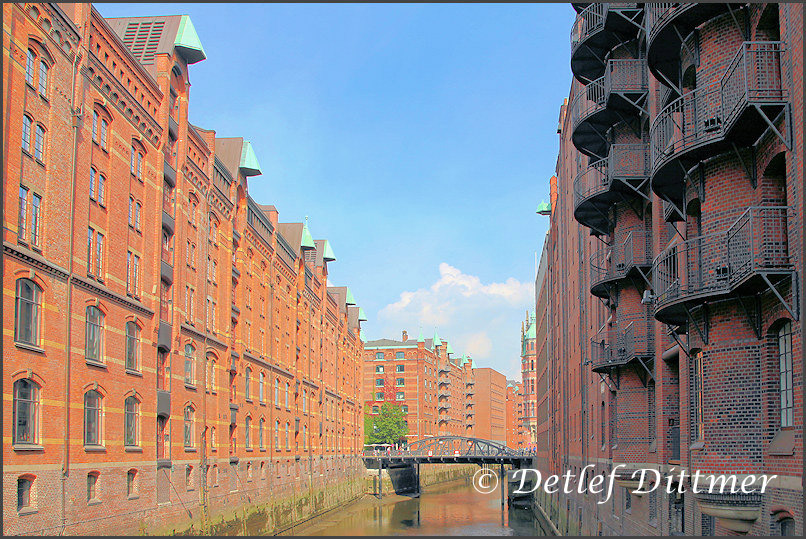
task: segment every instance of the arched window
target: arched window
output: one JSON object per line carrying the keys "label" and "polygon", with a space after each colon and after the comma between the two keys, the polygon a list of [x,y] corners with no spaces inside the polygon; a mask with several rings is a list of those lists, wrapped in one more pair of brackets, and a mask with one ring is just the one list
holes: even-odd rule
{"label": "arched window", "polygon": [[138,476],[136,469],[130,469],[127,473],[127,494],[128,498],[133,498],[138,497],[139,493]]}
{"label": "arched window", "polygon": [[139,446],[140,438],[140,432],[139,425],[140,417],[139,402],[136,397],[132,395],[126,398],[124,402],[124,445],[129,446]]}
{"label": "arched window", "polygon": [[106,150],[107,148],[108,121],[101,117],[100,128],[100,145],[102,149]]}
{"label": "arched window", "polygon": [[34,281],[25,278],[17,279],[16,288],[15,319],[15,341],[35,346],[39,346],[39,336],[41,304],[41,289]]}
{"label": "arched window", "polygon": [[259,449],[263,450],[264,448],[264,427],[265,422],[264,418],[260,418],[259,422],[258,435]]}
{"label": "arched window", "polygon": [[259,376],[259,399],[260,403],[264,403],[264,373],[260,371]]}
{"label": "arched window", "polygon": [[383,352],[376,352],[376,359],[381,360],[385,357],[384,356]]}
{"label": "arched window", "polygon": [[290,450],[290,423],[286,421],[285,428],[285,448],[286,450]]}
{"label": "arched window", "polygon": [[44,161],[45,131],[44,127],[40,124],[37,124],[35,130],[34,153],[35,158],[40,161]]}
{"label": "arched window", "polygon": [[251,398],[251,393],[250,389],[251,381],[251,368],[247,367],[245,371],[245,398],[249,401]]}
{"label": "arched window", "polygon": [[691,390],[693,401],[692,418],[692,422],[694,441],[700,441],[704,440],[703,392],[703,353],[700,349],[692,353],[692,367],[693,373],[691,385]]}
{"label": "arched window", "polygon": [[103,397],[97,390],[89,390],[84,395],[84,442],[85,446],[93,446],[102,444],[102,421],[103,417],[102,410],[102,405]]}
{"label": "arched window", "polygon": [[792,536],[796,535],[795,530],[795,523],[794,519],[790,517],[786,517],[778,521],[779,534],[782,536]]}
{"label": "arched window", "polygon": [[30,116],[24,115],[23,118],[22,141],[22,149],[31,154],[32,144],[32,133],[33,121]]}
{"label": "arched window", "polygon": [[183,424],[184,444],[185,448],[192,448],[194,440],[193,432],[194,422],[194,409],[190,404],[184,407],[183,420]]}
{"label": "arched window", "polygon": [[35,476],[29,474],[25,474],[18,477],[17,482],[17,511],[24,511],[27,509],[31,509],[36,507],[36,495],[34,486]]}
{"label": "arched window", "polygon": [[88,473],[87,478],[87,502],[97,501],[97,485],[99,476],[99,472],[93,471]]}
{"label": "arched window", "polygon": [[290,403],[289,398],[289,390],[290,386],[289,382],[285,382],[285,406],[287,409],[290,408],[289,403]]}
{"label": "arched window", "polygon": [[307,425],[303,425],[303,450],[307,450],[307,446],[308,432]]}
{"label": "arched window", "polygon": [[216,451],[216,428],[214,427],[210,427],[210,447],[211,451]]}
{"label": "arched window", "polygon": [[794,405],[793,372],[792,329],[792,325],[791,321],[787,321],[778,331],[777,336],[777,342],[779,366],[780,417],[780,426],[783,428],[791,428],[794,424]]}
{"label": "arched window", "polygon": [[275,406],[279,406],[279,391],[280,383],[279,379],[275,379],[275,383],[274,402]]}
{"label": "arched window", "polygon": [[30,48],[27,52],[26,71],[26,82],[32,86],[34,85],[35,65],[36,58],[36,54]]}
{"label": "arched window", "polygon": [[207,356],[210,357],[209,382],[209,387],[211,392],[216,393],[216,360],[211,356]]}
{"label": "arched window", "polygon": [[39,440],[39,387],[33,380],[27,379],[21,379],[14,382],[14,393],[13,412],[14,416],[13,435],[13,444],[37,444]]}
{"label": "arched window", "polygon": [[251,417],[246,415],[245,422],[245,446],[247,449],[251,449]]}
{"label": "arched window", "polygon": [[278,451],[280,450],[279,436],[280,434],[280,421],[276,420],[275,424],[274,441],[275,450]]}
{"label": "arched window", "polygon": [[104,315],[101,310],[94,306],[88,306],[86,309],[86,332],[85,355],[86,359],[97,362],[102,363],[104,358]]}
{"label": "arched window", "polygon": [[137,371],[139,370],[139,359],[140,337],[140,329],[134,321],[127,322],[125,327],[126,335],[126,344],[125,367],[130,370]]}
{"label": "arched window", "polygon": [[38,86],[39,92],[43,97],[47,97],[48,79],[48,75],[49,67],[45,61],[41,60],[39,66],[39,84]]}
{"label": "arched window", "polygon": [[303,413],[307,413],[307,390],[305,389],[303,389],[303,397],[302,401],[303,407]]}
{"label": "arched window", "polygon": [[185,384],[192,385],[194,380],[194,371],[195,359],[194,361],[195,348],[190,344],[185,345],[184,377]]}

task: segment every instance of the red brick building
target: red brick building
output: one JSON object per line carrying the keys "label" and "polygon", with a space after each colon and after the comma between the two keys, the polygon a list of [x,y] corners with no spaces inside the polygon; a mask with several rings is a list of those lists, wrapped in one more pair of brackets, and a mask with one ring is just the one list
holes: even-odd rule
{"label": "red brick building", "polygon": [[506,394],[506,377],[501,373],[489,367],[474,368],[473,372],[475,383],[475,437],[500,442],[506,445],[507,439],[507,423],[509,419],[507,415]]}
{"label": "red brick building", "polygon": [[[802,200],[802,7],[788,4],[573,4],[578,13],[572,32],[572,91],[560,114],[560,149],[552,191],[551,223],[544,253],[548,270],[539,295],[545,292],[548,331],[547,384],[539,383],[535,402],[548,402],[546,438],[539,432],[539,466],[551,473],[579,473],[589,465],[584,481],[623,465],[613,498],[605,504],[582,494],[538,496],[538,505],[564,534],[790,535],[803,533],[801,316],[803,225]],[[744,495],[692,492],[690,480],[678,478],[681,469],[709,474],[776,475],[765,494]],[[682,484],[686,493],[668,495],[664,487],[646,495],[631,495],[631,470],[648,467],[659,470],[663,483]]]}
{"label": "red brick building", "polygon": [[312,510],[325,491],[328,503],[338,503],[362,491],[357,476],[363,436],[360,322],[365,319],[346,287],[327,287],[328,264],[336,259],[328,240],[314,240],[306,223],[279,223],[276,208],[259,204],[249,196],[249,181],[260,181],[261,169],[251,144],[242,138],[222,138],[189,122],[189,67],[206,56],[187,15],[104,20],[90,4],[4,4],[4,205],[4,386],[3,513],[6,534],[75,534],[152,532],[208,525],[217,515],[257,503],[298,501],[283,518],[263,517],[261,530],[272,531]]}
{"label": "red brick building", "polygon": [[512,380],[507,380],[506,395],[506,411],[505,415],[506,425],[506,445],[515,449],[523,449],[527,447],[528,441],[527,433],[524,426],[524,410],[523,383]]}

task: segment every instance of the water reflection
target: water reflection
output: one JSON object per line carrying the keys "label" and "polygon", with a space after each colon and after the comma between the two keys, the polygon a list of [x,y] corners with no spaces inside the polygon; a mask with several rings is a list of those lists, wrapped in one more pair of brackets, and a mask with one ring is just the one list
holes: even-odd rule
{"label": "water reflection", "polygon": [[486,495],[477,493],[467,479],[424,489],[420,498],[405,498],[395,497],[395,502],[388,498],[383,501],[369,498],[343,509],[331,512],[306,526],[295,530],[297,534],[314,535],[510,535],[517,536],[544,535],[528,509],[512,507],[502,512],[500,491]]}

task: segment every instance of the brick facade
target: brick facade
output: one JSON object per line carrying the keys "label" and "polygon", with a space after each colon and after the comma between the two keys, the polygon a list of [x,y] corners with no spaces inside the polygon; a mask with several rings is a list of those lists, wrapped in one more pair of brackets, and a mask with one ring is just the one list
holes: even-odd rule
{"label": "brick facade", "polygon": [[659,470],[665,481],[683,469],[707,474],[778,475],[764,496],[693,494],[689,480],[684,495],[630,495],[628,477],[619,474],[614,498],[605,505],[585,495],[538,496],[538,504],[564,534],[796,534],[802,532],[802,393],[800,295],[803,232],[802,193],[802,7],[785,4],[646,4],[579,4],[572,36],[573,84],[559,115],[560,148],[552,191],[550,226],[541,263],[551,270],[536,287],[537,314],[547,311],[547,383],[539,382],[534,398],[526,388],[527,403],[538,406],[538,466],[551,474],[593,466],[586,478],[607,473],[616,465]]}
{"label": "brick facade", "polygon": [[[189,70],[205,56],[188,16],[104,20],[90,4],[4,4],[4,92],[6,96],[4,163],[4,351],[4,532],[11,534],[106,534],[179,529],[240,508],[294,496],[315,510],[324,506],[316,496],[328,490],[333,501],[355,495],[363,441],[360,322],[365,318],[346,287],[327,287],[328,263],[335,260],[327,240],[314,240],[306,223],[279,223],[276,208],[259,204],[249,196],[248,181],[260,181],[260,169],[250,143],[241,138],[222,138],[189,122]],[[277,529],[281,519],[266,519],[265,530]]]}

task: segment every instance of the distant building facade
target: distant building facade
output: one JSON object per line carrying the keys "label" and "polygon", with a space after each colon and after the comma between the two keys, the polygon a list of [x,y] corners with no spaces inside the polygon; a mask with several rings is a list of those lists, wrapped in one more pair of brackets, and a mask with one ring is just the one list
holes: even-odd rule
{"label": "distant building facade", "polygon": [[507,380],[506,395],[506,411],[505,415],[506,423],[506,442],[508,447],[515,449],[523,449],[528,447],[528,439],[524,424],[524,403],[523,384],[514,380]]}

